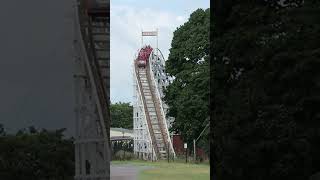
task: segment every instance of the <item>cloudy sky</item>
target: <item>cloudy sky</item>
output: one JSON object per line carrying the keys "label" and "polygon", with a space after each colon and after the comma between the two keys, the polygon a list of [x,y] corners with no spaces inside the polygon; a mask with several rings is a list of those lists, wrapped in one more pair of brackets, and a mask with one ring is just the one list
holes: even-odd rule
{"label": "cloudy sky", "polygon": [[1,24],[0,33],[0,123],[5,125],[7,131],[12,132],[18,129],[33,126],[40,128],[54,129],[61,128],[67,128],[72,135],[74,125],[73,72],[72,50],[73,30],[73,14],[71,1],[61,0],[11,0],[1,2],[0,11],[0,20]]}
{"label": "cloudy sky", "polygon": [[[0,20],[1,24],[0,33],[0,124],[4,124],[7,131],[13,132],[19,129],[31,126],[50,129],[67,128],[69,134],[73,134],[75,122],[74,113],[73,66],[72,42],[73,38],[73,13],[71,0],[12,0],[1,2],[0,11]],[[113,102],[121,101],[130,102],[132,98],[132,66],[133,56],[141,44],[140,36],[141,30],[153,30],[158,27],[160,32],[159,44],[161,49],[167,57],[173,30],[185,22],[191,12],[198,8],[209,8],[209,0],[120,0],[111,0],[111,97]]]}
{"label": "cloudy sky", "polygon": [[[131,102],[133,94],[133,83],[132,64],[134,56],[141,46],[141,31],[151,31],[158,28],[159,34],[159,48],[167,59],[174,30],[188,20],[190,14],[195,10],[199,8],[205,9],[210,7],[210,0],[111,0],[111,30],[111,46],[111,90],[110,88],[112,102]],[[153,37],[145,37],[143,42],[156,46],[156,39]]]}

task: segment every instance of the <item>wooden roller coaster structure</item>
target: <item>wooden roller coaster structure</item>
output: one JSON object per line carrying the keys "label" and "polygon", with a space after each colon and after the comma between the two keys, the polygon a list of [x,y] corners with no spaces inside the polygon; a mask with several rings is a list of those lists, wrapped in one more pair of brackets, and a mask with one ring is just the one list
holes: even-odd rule
{"label": "wooden roller coaster structure", "polygon": [[109,39],[109,12],[110,4],[109,0],[74,0],[74,23],[75,36],[74,38],[75,60],[75,69],[74,76],[76,101],[75,105],[76,121],[75,150],[75,180],[105,180],[110,179],[110,134],[109,130],[110,126],[110,94],[109,90],[110,82],[110,71],[109,48],[110,44]]}
{"label": "wooden roller coaster structure", "polygon": [[[166,75],[164,65],[164,58],[161,52],[158,48],[153,49],[151,46],[145,46],[140,49],[137,56],[134,61],[134,103],[134,111],[133,115],[134,123],[134,153],[140,158],[148,160],[170,159],[175,157],[175,154],[169,132],[168,130],[173,119],[165,116],[168,108],[165,103],[162,102],[163,95],[163,91],[170,82],[170,78]],[[153,34],[157,33],[148,33]]]}

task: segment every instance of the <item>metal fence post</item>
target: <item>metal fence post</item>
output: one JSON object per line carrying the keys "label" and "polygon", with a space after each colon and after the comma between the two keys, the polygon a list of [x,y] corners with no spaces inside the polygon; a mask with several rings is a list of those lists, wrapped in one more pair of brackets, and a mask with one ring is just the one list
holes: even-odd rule
{"label": "metal fence post", "polygon": [[170,153],[169,155],[169,141],[167,144],[167,158],[169,164]]}
{"label": "metal fence post", "polygon": [[193,142],[194,150],[194,162],[196,162],[196,140],[194,138]]}

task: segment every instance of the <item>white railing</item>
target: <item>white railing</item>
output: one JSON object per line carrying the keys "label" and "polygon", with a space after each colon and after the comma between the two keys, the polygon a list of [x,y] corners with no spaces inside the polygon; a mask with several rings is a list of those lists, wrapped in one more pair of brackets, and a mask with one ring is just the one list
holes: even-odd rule
{"label": "white railing", "polygon": [[[161,114],[163,118],[162,119],[168,137],[167,141],[168,140],[171,150],[173,153],[174,157],[176,157],[176,156],[172,143],[170,139],[170,135],[167,124],[166,119],[165,113],[164,113],[162,100],[159,91],[158,84],[155,80],[152,68],[152,62],[153,58],[152,58],[151,54],[153,54],[155,50],[157,50],[159,51],[161,56],[160,55],[161,64],[162,62],[164,66],[164,58],[162,52],[158,49],[154,49],[151,53],[149,57],[149,68],[151,76],[151,79],[154,84],[155,84],[157,96],[160,104]],[[158,56],[155,57],[158,58]],[[168,155],[169,157],[169,154]]]}
{"label": "white railing", "polygon": [[[142,87],[140,87],[140,83],[138,81],[138,77],[137,79],[138,74],[136,74],[137,71],[135,70],[136,66],[134,64],[134,69],[135,79],[137,83],[138,88],[136,89],[138,89],[138,93],[140,98],[140,101],[142,105],[143,113],[144,118],[141,119],[145,119],[145,125],[148,127],[147,118],[146,119],[145,109],[143,101],[142,94],[140,88],[142,89]],[[147,132],[149,136],[148,135],[149,139],[149,142],[151,142],[151,151],[153,151],[149,153],[152,153],[154,157],[152,158],[155,158],[156,161],[157,159],[156,155],[152,141],[151,135],[149,131],[149,128],[146,128],[147,130]],[[135,64],[135,61],[134,62]]]}

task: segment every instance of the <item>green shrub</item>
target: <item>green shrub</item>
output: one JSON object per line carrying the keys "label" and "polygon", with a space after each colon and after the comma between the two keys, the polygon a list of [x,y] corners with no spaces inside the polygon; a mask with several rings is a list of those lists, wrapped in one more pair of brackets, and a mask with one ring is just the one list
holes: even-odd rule
{"label": "green shrub", "polygon": [[134,154],[131,152],[126,151],[122,150],[118,150],[120,151],[116,152],[113,158],[115,160],[132,160],[134,158]]}

